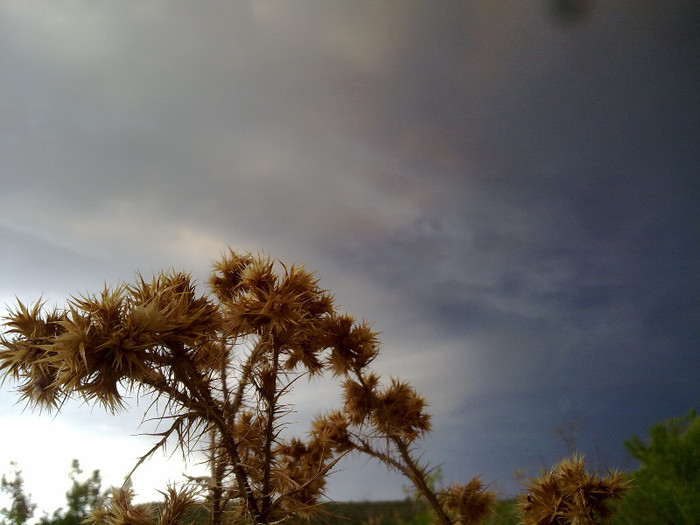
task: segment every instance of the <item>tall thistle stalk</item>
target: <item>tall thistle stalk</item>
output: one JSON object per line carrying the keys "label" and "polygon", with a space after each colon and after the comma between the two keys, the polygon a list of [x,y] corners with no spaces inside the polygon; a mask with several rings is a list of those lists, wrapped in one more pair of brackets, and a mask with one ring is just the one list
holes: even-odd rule
{"label": "tall thistle stalk", "polygon": [[[328,473],[346,453],[364,453],[407,476],[432,508],[440,525],[477,523],[493,504],[494,499],[477,478],[465,486],[453,485],[439,495],[428,484],[429,469],[415,459],[414,444],[431,429],[424,399],[406,383],[393,378],[386,385],[369,369],[378,352],[378,339],[368,326],[336,311],[331,297],[303,268],[278,264],[266,258],[231,251],[215,264],[209,283],[212,294],[199,296],[189,274],[174,272],[161,273],[148,282],[139,275],[134,283],[105,289],[99,294],[70,298],[65,309],[46,312],[40,302],[28,307],[21,303],[6,318],[6,330],[0,338],[0,375],[17,380],[20,397],[37,409],[58,409],[67,398],[79,398],[113,412],[124,407],[126,395],[147,396],[165,430],[155,434],[159,439],[134,467],[174,439],[187,455],[199,443],[207,442],[211,472],[208,483],[212,525],[220,525],[232,504],[253,523],[260,525],[277,522],[291,515],[313,513],[322,499]],[[343,410],[316,417],[306,439],[284,437],[285,397],[298,379],[328,373],[343,383]],[[95,513],[94,523],[121,524],[119,516],[136,516],[128,493],[115,493],[112,507]],[[162,522],[175,523],[192,501],[192,493],[166,493]]]}

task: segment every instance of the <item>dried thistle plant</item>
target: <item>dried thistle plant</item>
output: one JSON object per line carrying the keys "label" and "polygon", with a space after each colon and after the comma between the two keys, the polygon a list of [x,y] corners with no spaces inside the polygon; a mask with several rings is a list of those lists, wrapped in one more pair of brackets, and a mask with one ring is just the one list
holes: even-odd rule
{"label": "dried thistle plant", "polygon": [[482,480],[476,477],[465,485],[450,485],[443,496],[443,506],[447,513],[456,520],[453,523],[461,525],[476,525],[480,523],[490,515],[494,511],[496,503],[496,497],[493,492],[485,490]]}
{"label": "dried thistle plant", "polygon": [[519,506],[524,525],[564,524],[583,525],[597,525],[605,522],[611,516],[610,503],[614,500],[620,499],[627,487],[621,472],[613,471],[601,478],[597,473],[589,473],[585,469],[583,456],[574,455],[561,461],[548,472],[544,472],[540,477],[531,479],[527,483],[525,492],[520,496]]}
{"label": "dried thistle plant", "polygon": [[155,525],[152,510],[149,505],[133,505],[132,500],[134,495],[132,490],[124,488],[116,488],[112,490],[111,496],[105,504],[91,510],[90,514],[84,520],[86,524],[103,525]]}
{"label": "dried thistle plant", "polygon": [[[323,497],[326,479],[339,459],[349,452],[365,453],[407,476],[434,511],[438,524],[476,523],[491,499],[474,481],[464,487],[453,486],[442,498],[430,488],[427,465],[418,464],[414,449],[417,440],[431,430],[426,401],[408,384],[395,378],[384,382],[368,368],[379,352],[378,337],[367,324],[335,311],[330,293],[318,287],[318,280],[302,268],[287,266],[263,257],[229,251],[215,266],[209,282],[211,295],[199,295],[189,274],[167,271],[147,280],[139,275],[133,283],[105,289],[99,294],[70,298],[66,309],[44,312],[41,302],[29,307],[21,304],[6,317],[6,330],[0,338],[0,374],[19,382],[19,396],[34,407],[54,410],[72,396],[114,411],[124,408],[126,395],[147,396],[163,429],[156,434],[159,439],[135,466],[173,440],[187,453],[202,444],[209,456],[211,477],[195,480],[206,485],[212,525],[224,524],[226,514],[247,516],[254,524],[275,523],[293,514],[312,514]],[[343,384],[344,408],[315,418],[306,439],[287,439],[282,432],[289,409],[283,399],[300,376],[316,376],[327,372]],[[153,523],[143,509],[131,505],[131,492],[114,493],[110,507],[96,510],[92,522],[112,525]],[[175,525],[193,501],[193,493],[168,490],[158,524]]]}

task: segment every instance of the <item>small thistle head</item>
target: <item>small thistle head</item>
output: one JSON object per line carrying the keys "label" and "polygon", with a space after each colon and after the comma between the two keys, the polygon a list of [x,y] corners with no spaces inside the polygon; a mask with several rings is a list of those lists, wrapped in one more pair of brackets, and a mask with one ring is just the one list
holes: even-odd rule
{"label": "small thistle head", "polygon": [[16,309],[10,311],[8,316],[4,317],[7,334],[13,334],[24,339],[35,340],[40,340],[54,336],[61,331],[57,322],[63,319],[63,313],[55,310],[49,313],[44,312],[44,303],[40,300],[29,307],[18,300]]}
{"label": "small thistle head", "polygon": [[476,525],[482,522],[487,516],[493,512],[496,504],[496,497],[494,493],[486,490],[481,479],[475,476],[470,482],[465,485],[452,485],[447,488],[442,501],[443,507],[448,514],[454,517],[455,524],[464,525]]}
{"label": "small thistle head", "polygon": [[0,335],[0,383],[9,377],[21,382],[18,389],[22,399],[28,402],[30,406],[52,410],[59,406],[65,394],[57,378],[57,368],[52,359],[54,352],[52,346],[53,339],[64,332],[62,324],[65,320],[65,314],[56,310],[49,313],[43,312],[42,302],[37,302],[30,308],[18,301],[18,306],[5,318],[6,334],[13,336]]}
{"label": "small thistle head", "polygon": [[209,284],[212,290],[220,301],[223,302],[230,300],[240,292],[242,288],[243,279],[242,275],[246,268],[253,263],[254,259],[250,254],[240,255],[230,249],[228,254],[222,256],[221,260],[214,264],[214,269],[209,280]]}
{"label": "small thistle head", "polygon": [[370,415],[376,404],[376,389],[380,380],[375,374],[370,374],[362,377],[364,383],[359,383],[349,379],[343,383],[344,394],[344,408],[350,423],[356,425],[360,425],[364,423]]}
{"label": "small thistle head", "polygon": [[614,471],[602,478],[596,473],[589,473],[585,469],[583,456],[574,455],[560,461],[549,472],[545,472],[538,478],[530,479],[527,484],[525,493],[520,496],[519,506],[524,525],[557,524],[575,523],[581,525],[597,525],[604,522],[611,516],[610,501],[620,499],[627,487],[621,473]]}
{"label": "small thistle head", "polygon": [[312,423],[311,435],[314,440],[340,453],[348,451],[353,448],[348,431],[348,422],[342,413],[338,411],[334,411],[324,416],[318,416]]}
{"label": "small thistle head", "polygon": [[342,376],[352,372],[360,373],[376,356],[378,352],[378,344],[377,333],[373,332],[366,323],[357,324],[352,317],[345,315],[336,317],[330,320],[326,329],[327,346],[331,348],[331,353],[328,363],[335,376]]}
{"label": "small thistle head", "polygon": [[180,525],[188,512],[196,507],[197,503],[194,490],[188,489],[184,489],[178,490],[169,485],[165,491],[160,491],[164,499],[162,508],[159,513],[158,525]]}
{"label": "small thistle head", "polygon": [[391,386],[377,396],[375,400],[375,408],[372,413],[371,417],[374,424],[383,434],[390,436],[397,436],[412,441],[431,430],[430,416],[425,410],[426,402],[409,384],[393,379]]}
{"label": "small thistle head", "polygon": [[97,525],[154,525],[151,509],[148,505],[133,505],[132,501],[134,494],[132,490],[123,488],[113,488],[112,493],[107,506],[98,507],[92,510],[85,519],[83,523]]}
{"label": "small thistle head", "polygon": [[293,439],[287,443],[279,443],[274,452],[276,459],[272,476],[274,490],[281,495],[278,500],[279,509],[286,515],[293,513],[303,517],[310,517],[316,510],[326,484],[326,474],[335,462],[327,463],[331,456],[331,450],[313,438],[308,444],[297,439]]}
{"label": "small thistle head", "polygon": [[[226,330],[230,334],[261,334],[269,328],[282,337],[291,338],[290,333],[302,331],[313,321],[317,322],[332,311],[330,297],[317,287],[317,279],[302,269],[293,266],[289,269],[283,265],[284,272],[277,272],[271,259],[258,256],[245,258],[219,265],[219,269],[210,282],[221,302],[224,308]],[[230,278],[226,279],[219,274],[229,274]]]}

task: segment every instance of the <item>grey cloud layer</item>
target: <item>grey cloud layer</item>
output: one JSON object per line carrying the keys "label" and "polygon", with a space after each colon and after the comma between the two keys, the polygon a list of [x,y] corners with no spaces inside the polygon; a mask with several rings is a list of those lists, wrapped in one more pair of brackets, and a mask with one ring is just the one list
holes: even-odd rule
{"label": "grey cloud layer", "polygon": [[[435,458],[460,457],[463,435],[473,436],[474,451],[445,473],[461,479],[476,472],[497,476],[506,488],[510,469],[532,467],[548,453],[541,445],[566,418],[587,419],[614,461],[621,460],[619,427],[642,433],[648,424],[699,402],[692,389],[698,308],[697,185],[699,115],[693,104],[700,86],[698,12],[694,2],[675,2],[663,8],[648,0],[630,10],[622,1],[593,6],[575,25],[555,24],[543,3],[403,3],[249,2],[174,7],[165,3],[104,7],[1,4],[2,186],[0,201],[2,241],[15,255],[3,256],[3,294],[49,289],[58,274],[64,288],[99,286],[104,278],[129,279],[135,271],[174,265],[202,274],[226,244],[301,260],[320,271],[324,284],[384,332],[386,371],[409,377],[441,403],[435,438],[428,443]],[[674,383],[662,393],[646,385]]]}

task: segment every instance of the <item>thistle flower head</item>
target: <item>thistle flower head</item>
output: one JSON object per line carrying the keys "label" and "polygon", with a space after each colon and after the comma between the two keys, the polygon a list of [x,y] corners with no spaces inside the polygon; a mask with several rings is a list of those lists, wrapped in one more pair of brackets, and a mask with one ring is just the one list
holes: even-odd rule
{"label": "thistle flower head", "polygon": [[43,303],[37,302],[30,309],[18,300],[18,306],[5,318],[6,334],[14,336],[9,338],[4,335],[0,336],[0,347],[4,347],[0,353],[0,372],[3,376],[3,380],[8,377],[21,382],[18,389],[21,397],[35,407],[51,409],[56,408],[65,395],[56,377],[56,368],[51,361],[52,354],[51,344],[54,337],[64,331],[59,322],[65,319],[64,313],[55,310],[49,313],[43,312]]}
{"label": "thistle flower head", "polygon": [[274,490],[281,495],[279,502],[280,509],[287,513],[296,513],[302,515],[310,515],[316,507],[325,487],[325,475],[329,467],[326,462],[331,456],[330,451],[314,440],[309,443],[305,443],[298,439],[293,439],[287,443],[280,443],[275,449],[274,454],[276,459],[274,464],[273,479]]}
{"label": "thistle flower head", "polygon": [[7,334],[13,334],[26,339],[37,340],[54,336],[59,330],[55,323],[62,318],[61,312],[55,310],[47,314],[44,311],[44,302],[40,300],[29,307],[18,300],[17,306],[14,310],[10,310],[9,315],[4,317]]}
{"label": "thistle flower head", "polygon": [[371,331],[366,323],[357,324],[352,317],[344,315],[336,317],[329,322],[326,329],[327,344],[331,349],[331,354],[328,363],[334,375],[338,376],[347,375],[350,371],[359,372],[367,366],[376,356],[378,352],[378,344],[377,333]]}
{"label": "thistle flower head", "polygon": [[376,389],[380,379],[373,373],[363,377],[363,384],[349,379],[343,383],[344,397],[344,409],[350,423],[356,425],[360,425],[364,423],[370,415],[376,404]]}
{"label": "thistle flower head", "polygon": [[221,260],[214,264],[214,269],[209,280],[209,285],[219,300],[223,302],[233,299],[236,295],[240,293],[243,287],[243,279],[242,275],[245,269],[254,262],[254,258],[249,254],[241,255],[230,249],[228,254],[222,256]]}
{"label": "thistle flower head", "polygon": [[134,494],[132,490],[121,488],[113,488],[108,506],[102,506],[92,510],[84,520],[85,523],[97,525],[154,525],[151,511],[148,505],[133,505],[132,501]]}
{"label": "thistle flower head", "polygon": [[353,449],[348,430],[348,422],[342,413],[338,411],[334,411],[324,416],[317,416],[312,423],[311,434],[312,438],[323,445],[340,453]]}
{"label": "thistle flower head", "polygon": [[194,490],[188,489],[177,489],[169,485],[165,491],[160,491],[164,498],[163,505],[159,513],[158,525],[180,525],[188,512],[196,507],[197,503]]}
{"label": "thistle flower head", "polygon": [[71,305],[69,317],[60,323],[64,331],[53,340],[47,359],[55,369],[55,382],[68,392],[75,392],[89,399],[95,399],[111,410],[121,407],[120,383],[124,378],[127,382],[133,379],[137,380],[151,374],[149,365],[144,362],[143,351],[133,346],[118,317],[121,309],[113,297],[108,297],[105,307],[101,309],[100,298],[83,298]]}
{"label": "thistle flower head", "polygon": [[311,375],[318,375],[325,369],[320,354],[325,347],[324,340],[324,335],[317,327],[312,329],[292,330],[287,330],[278,334],[277,341],[285,350],[285,354],[286,358],[283,363],[284,369],[288,371],[294,371],[301,365]]}
{"label": "thistle flower head", "polygon": [[371,416],[374,425],[384,434],[388,436],[397,436],[410,441],[430,431],[430,416],[425,410],[426,404],[424,399],[407,383],[393,379],[391,385],[375,398],[375,406]]}
{"label": "thistle flower head", "polygon": [[538,478],[529,479],[525,493],[520,498],[519,505],[524,525],[558,524],[575,523],[581,525],[599,525],[611,516],[610,502],[621,498],[627,486],[620,472],[610,472],[607,476],[602,478],[596,473],[589,473],[585,469],[583,456],[575,455],[560,461],[549,472],[545,472]]}
{"label": "thistle flower head", "polygon": [[476,476],[470,482],[465,485],[452,485],[448,487],[443,497],[443,507],[447,513],[455,517],[455,523],[461,525],[476,525],[482,522],[487,516],[493,512],[496,502],[496,497],[493,492],[485,490],[482,480]]}

